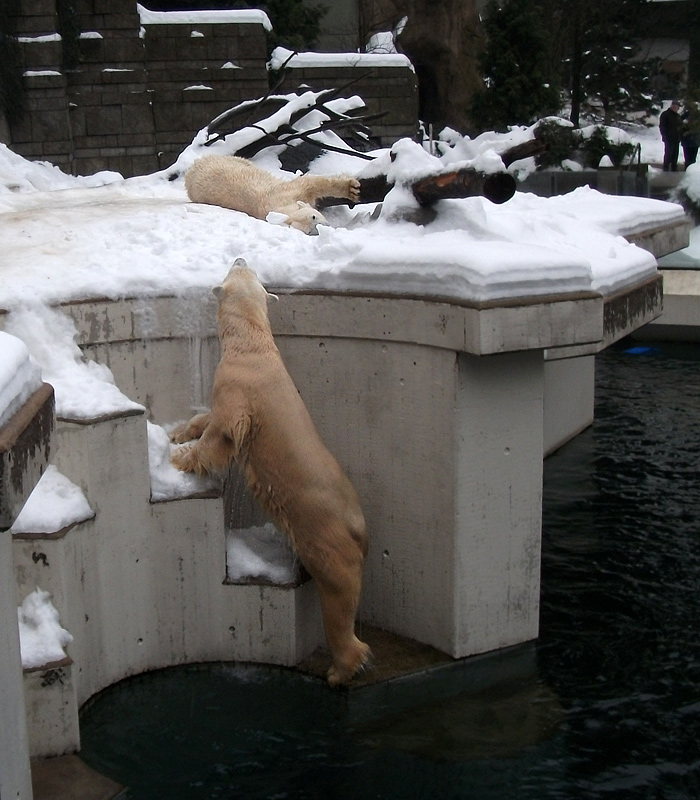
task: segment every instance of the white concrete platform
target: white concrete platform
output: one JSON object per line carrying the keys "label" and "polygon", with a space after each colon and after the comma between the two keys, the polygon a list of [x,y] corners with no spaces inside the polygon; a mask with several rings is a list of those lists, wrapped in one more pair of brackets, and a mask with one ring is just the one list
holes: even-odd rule
{"label": "white concrete platform", "polygon": [[[653,276],[614,294],[576,293],[496,303],[457,303],[428,299],[303,292],[282,294],[269,311],[278,346],[321,434],[357,488],[367,518],[371,541],[360,611],[361,622],[428,644],[451,658],[460,658],[531,641],[538,634],[542,455],[590,423],[594,353],[658,316],[661,309],[661,278]],[[324,641],[317,598],[312,581],[291,587],[231,584],[227,580],[224,499],[215,495],[151,501],[146,419],[161,424],[183,419],[207,404],[218,353],[213,296],[199,291],[186,296],[70,303],[61,307],[75,322],[84,354],[110,367],[121,391],[148,409],[99,419],[57,421],[51,444],[51,462],[84,491],[95,517],[51,534],[4,537],[5,556],[13,549],[15,596],[4,598],[5,613],[37,585],[50,592],[63,624],[73,635],[65,721],[28,738],[31,754],[54,755],[79,747],[79,734],[69,724],[78,707],[102,688],[129,675],[174,664],[226,660],[294,665],[311,655]],[[29,686],[31,728],[42,726],[42,712],[55,717],[49,702],[33,702],[46,687]],[[682,230],[650,232],[646,243],[660,252],[683,241]]]}

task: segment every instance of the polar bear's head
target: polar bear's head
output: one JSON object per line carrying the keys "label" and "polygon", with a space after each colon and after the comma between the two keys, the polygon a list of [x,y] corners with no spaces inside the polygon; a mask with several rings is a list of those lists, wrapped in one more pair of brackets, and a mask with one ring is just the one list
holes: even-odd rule
{"label": "polar bear's head", "polygon": [[318,233],[317,224],[327,225],[328,223],[324,216],[316,209],[308,203],[301,201],[297,201],[297,207],[288,213],[285,223],[291,227],[310,235],[314,235]]}
{"label": "polar bear's head", "polygon": [[225,303],[253,306],[264,309],[270,300],[278,300],[278,296],[268,292],[263,286],[254,270],[249,268],[245,258],[239,257],[234,262],[222,284],[213,287],[212,291],[219,301],[220,306]]}

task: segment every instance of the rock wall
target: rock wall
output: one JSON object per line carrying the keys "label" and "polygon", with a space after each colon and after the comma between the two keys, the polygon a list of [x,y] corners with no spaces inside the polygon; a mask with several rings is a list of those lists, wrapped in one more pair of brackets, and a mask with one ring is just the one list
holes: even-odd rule
{"label": "rock wall", "polygon": [[[139,14],[135,0],[74,0],[75,20],[81,35],[77,41],[61,37],[55,0],[19,0],[19,12],[15,22],[22,53],[26,111],[20,121],[10,123],[2,137],[15,152],[29,159],[48,160],[71,174],[84,175],[108,168],[128,177],[168,167],[201,128],[227,108],[268,93],[267,50],[268,19],[261,11],[203,12],[196,14]],[[376,71],[349,91],[362,94],[372,111],[389,112],[375,132],[383,145],[414,132],[417,120],[415,75],[408,69]],[[358,76],[352,68],[332,74],[317,71],[288,78],[282,91],[294,91],[300,82],[308,82],[316,89],[346,84]],[[77,64],[67,59],[77,45]]]}
{"label": "rock wall", "polygon": [[197,130],[222,111],[244,99],[264,94],[268,87],[265,62],[266,32],[261,23],[190,24],[141,24],[134,0],[76,0],[74,5],[80,30],[78,67],[64,68],[64,43],[58,33],[55,0],[22,0],[17,28],[23,55],[27,110],[21,122],[9,125],[11,148],[25,157],[47,159],[74,174],[88,174],[101,169],[112,169],[129,176],[168,166]]}
{"label": "rock wall", "polygon": [[398,48],[410,58],[416,70],[419,86],[420,119],[438,130],[447,125],[463,132],[470,130],[468,109],[472,94],[482,84],[476,60],[483,45],[476,0],[360,0],[360,24],[363,41],[374,32],[390,30],[406,15],[408,21],[397,39]]}

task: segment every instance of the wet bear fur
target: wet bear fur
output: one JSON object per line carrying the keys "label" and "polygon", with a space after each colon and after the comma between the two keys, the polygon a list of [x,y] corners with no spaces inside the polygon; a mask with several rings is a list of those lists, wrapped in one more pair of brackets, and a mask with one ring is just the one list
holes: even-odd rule
{"label": "wet bear fur", "polygon": [[280,530],[287,534],[300,560],[314,580],[320,597],[324,629],[333,662],[326,676],[330,685],[346,684],[371,658],[370,648],[355,636],[354,627],[368,542],[364,518],[355,489],[321,439],[275,345],[268,318],[267,303],[270,296],[242,258],[237,260],[221,286],[213,289],[218,298],[218,327],[222,355],[214,377],[211,411],[196,416],[170,433],[177,444],[198,440],[175,451],[172,461],[181,470],[201,475],[225,472],[232,459],[242,467],[249,489]]}

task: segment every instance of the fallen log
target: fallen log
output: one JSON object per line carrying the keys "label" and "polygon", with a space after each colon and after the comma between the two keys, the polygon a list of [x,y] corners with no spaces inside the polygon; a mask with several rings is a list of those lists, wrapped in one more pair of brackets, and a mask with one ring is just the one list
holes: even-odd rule
{"label": "fallen log", "polygon": [[[423,177],[409,186],[420,206],[429,206],[442,199],[451,199],[482,196],[494,203],[501,204],[510,199],[515,193],[516,181],[510,174],[503,172],[485,174],[470,168],[464,168],[454,171]],[[389,182],[385,174],[369,178],[360,178],[360,203],[382,202],[394,184]],[[341,204],[348,204],[347,200],[324,198],[318,205],[323,206]]]}

